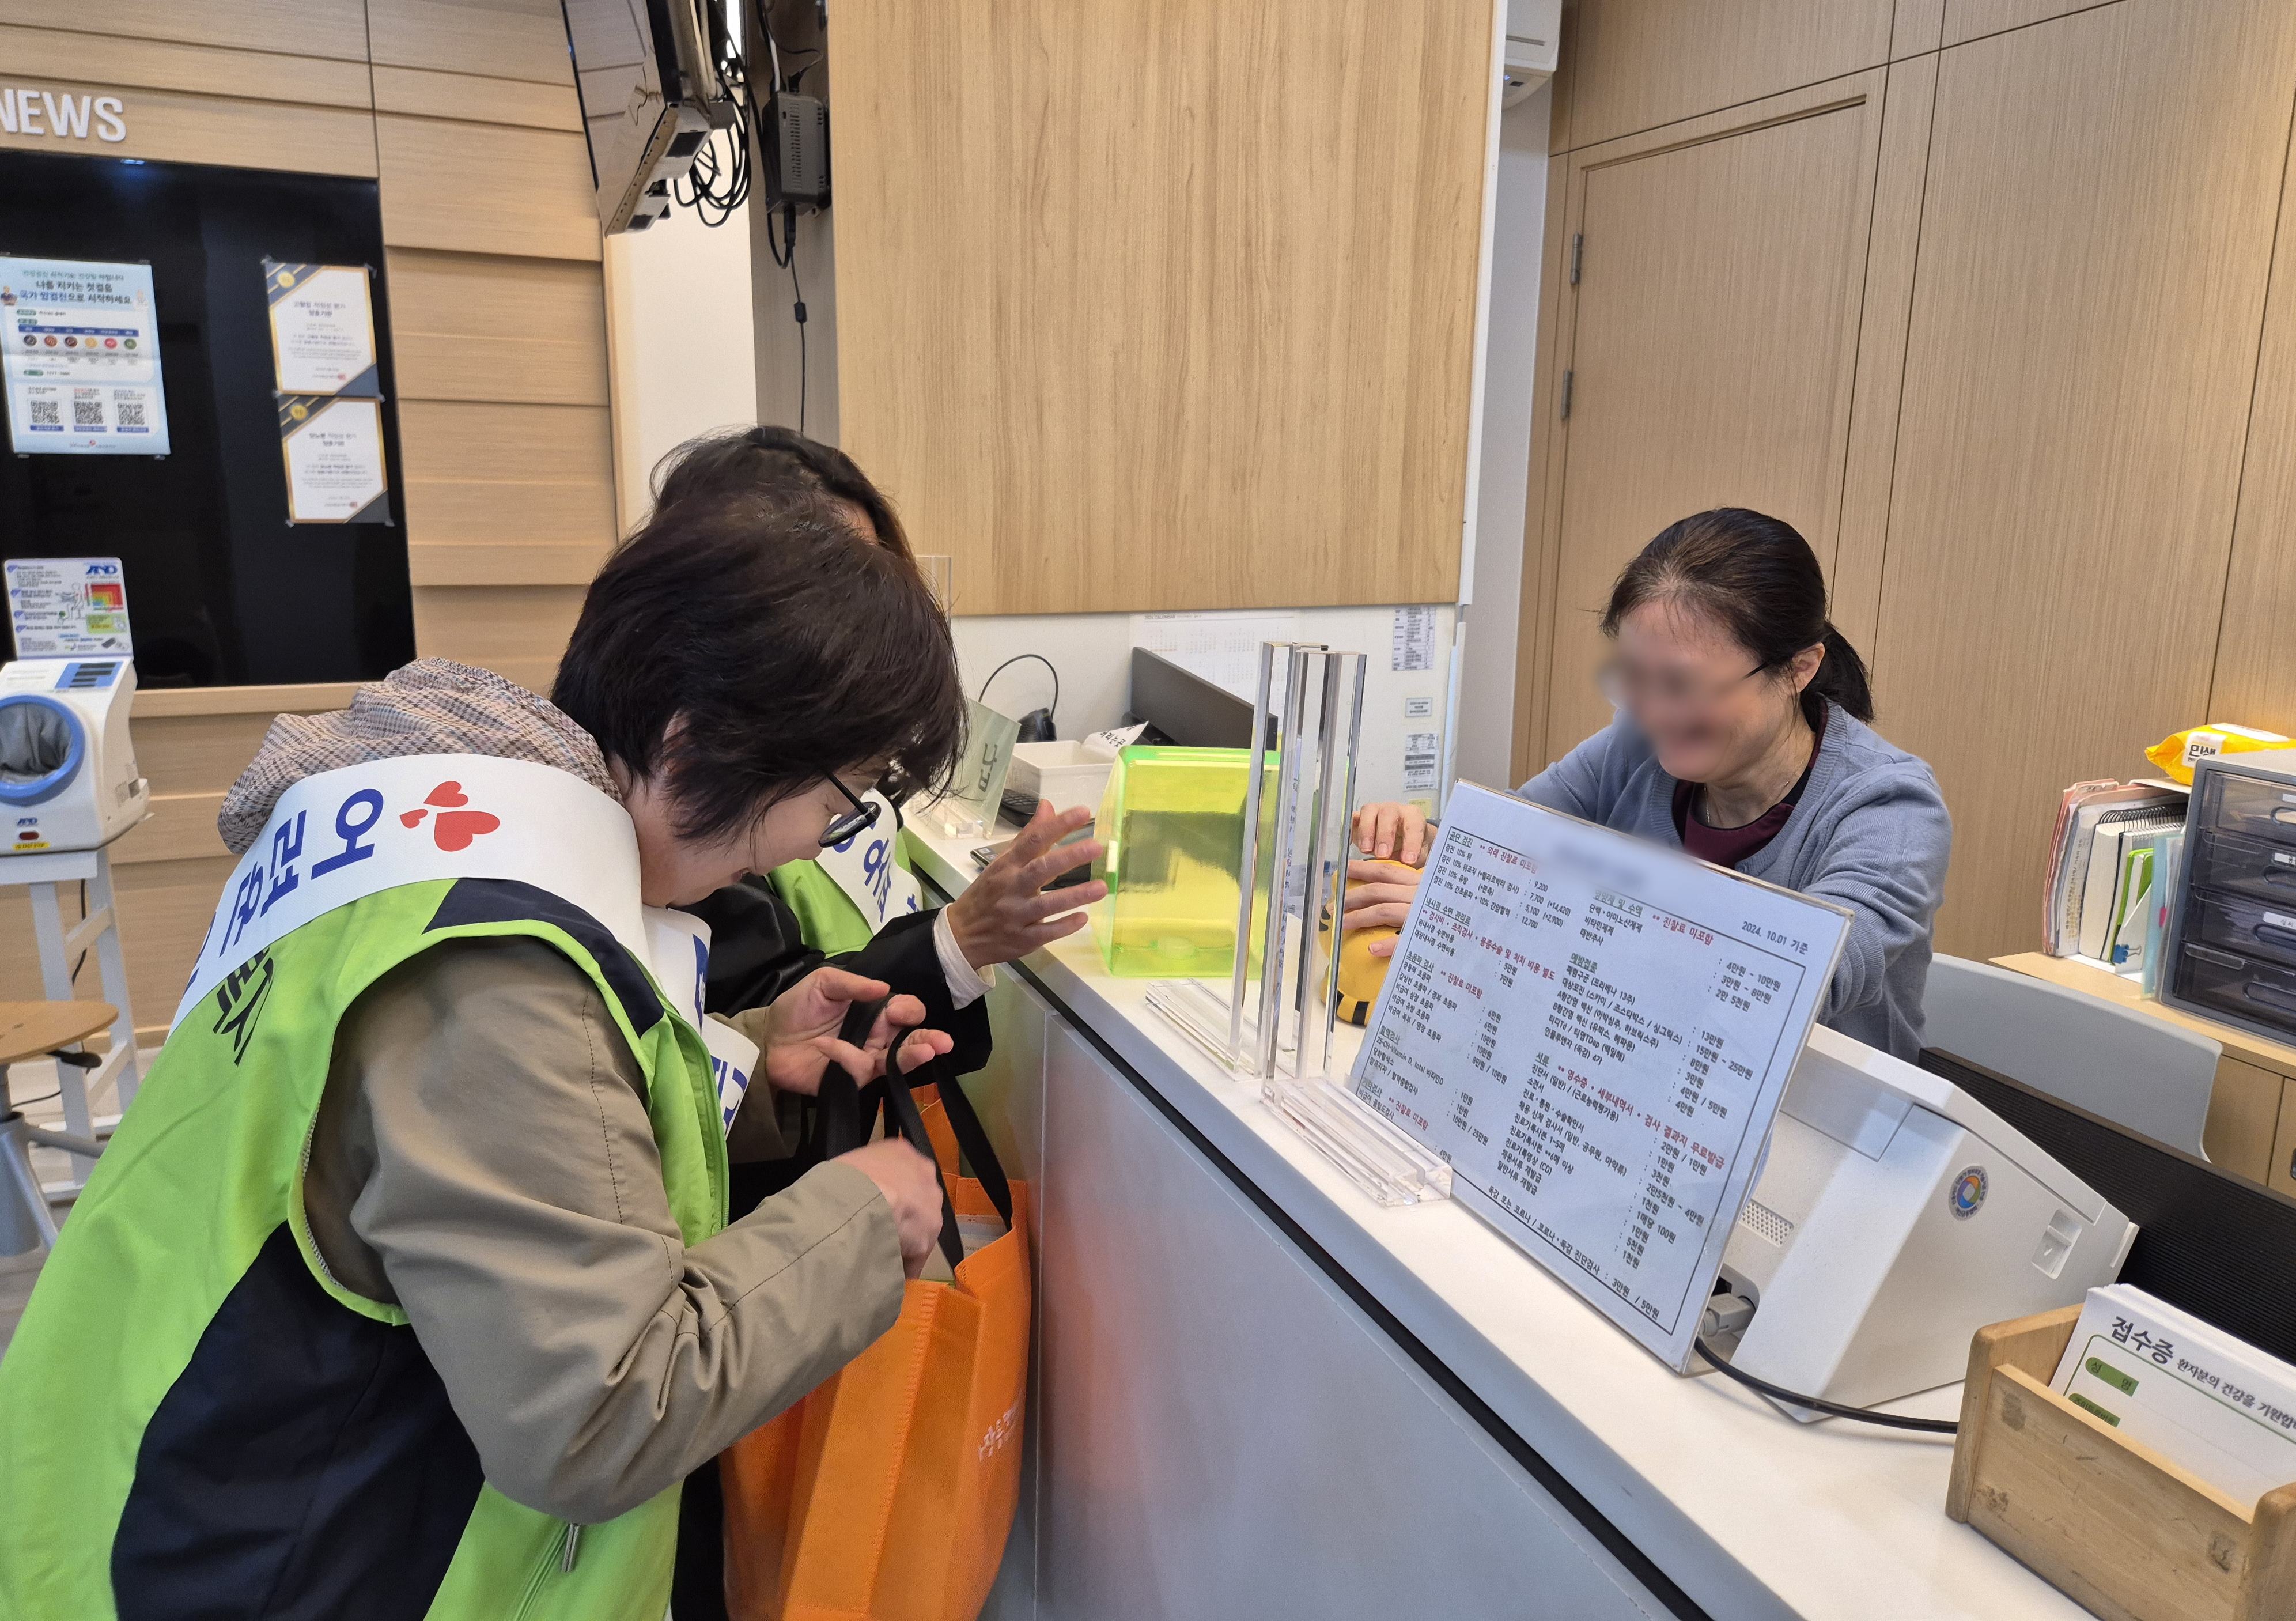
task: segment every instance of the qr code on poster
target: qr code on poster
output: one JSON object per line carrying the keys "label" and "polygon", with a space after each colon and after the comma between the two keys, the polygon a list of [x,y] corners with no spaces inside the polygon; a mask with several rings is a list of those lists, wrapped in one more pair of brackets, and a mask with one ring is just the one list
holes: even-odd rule
{"label": "qr code on poster", "polygon": [[61,402],[53,399],[34,399],[29,401],[30,423],[37,426],[62,426]]}
{"label": "qr code on poster", "polygon": [[76,428],[101,428],[104,423],[101,399],[74,399],[73,403],[73,424]]}
{"label": "qr code on poster", "polygon": [[123,428],[146,426],[145,404],[139,400],[121,400],[117,405],[117,424]]}

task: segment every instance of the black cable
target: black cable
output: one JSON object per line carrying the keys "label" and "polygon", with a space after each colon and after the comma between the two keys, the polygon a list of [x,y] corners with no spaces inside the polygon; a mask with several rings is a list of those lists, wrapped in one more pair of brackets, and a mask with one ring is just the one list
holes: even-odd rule
{"label": "black cable", "polygon": [[1935,1434],[1956,1435],[1959,1428],[1956,1420],[1922,1419],[1876,1412],[1792,1392],[1739,1370],[1719,1356],[1702,1336],[1693,1342],[1698,1352],[1718,1372],[1772,1399],[1833,1416],[1886,1428]]}
{"label": "black cable", "polygon": [[1044,664],[1053,678],[1053,698],[1046,713],[1056,720],[1060,691],[1060,679],[1056,667],[1044,655],[1031,652],[1015,655],[1003,662],[984,679],[977,696],[977,701],[984,702],[988,687],[999,674],[1014,663],[1032,659]]}
{"label": "black cable", "polygon": [[[70,977],[71,986],[76,995],[78,975],[85,965],[88,952],[85,948],[72,967]],[[87,915],[87,901],[86,883],[84,879],[79,881],[78,893],[81,921],[85,921]]]}
{"label": "black cable", "polygon": [[784,230],[787,240],[787,267],[792,282],[793,314],[800,339],[800,413],[799,430],[801,436],[806,432],[808,383],[808,365],[807,328],[808,314],[802,296],[795,259],[795,233],[797,212],[794,205],[784,205]]}

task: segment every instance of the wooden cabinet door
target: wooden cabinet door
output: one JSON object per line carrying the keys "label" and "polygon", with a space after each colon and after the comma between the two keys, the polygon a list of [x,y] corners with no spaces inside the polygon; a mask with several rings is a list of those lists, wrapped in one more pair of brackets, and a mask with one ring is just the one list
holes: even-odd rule
{"label": "wooden cabinet door", "polygon": [[1956,831],[1938,949],[1978,959],[2032,945],[2059,790],[2073,780],[2142,773],[2145,745],[2210,716],[2210,654],[2226,606],[2226,572],[2296,78],[2296,9],[2283,0],[2126,0],[1945,49],[1940,57],[1907,345],[1874,666],[1881,729],[1936,769]]}
{"label": "wooden cabinet door", "polygon": [[1592,679],[1603,650],[1596,622],[1618,570],[1669,522],[1718,505],[1751,506],[1793,523],[1831,569],[1839,518],[1880,116],[1878,71],[1574,154],[1569,181],[1578,280],[1564,284],[1569,410],[1558,426],[1561,473],[1544,753],[1557,757],[1610,719]]}

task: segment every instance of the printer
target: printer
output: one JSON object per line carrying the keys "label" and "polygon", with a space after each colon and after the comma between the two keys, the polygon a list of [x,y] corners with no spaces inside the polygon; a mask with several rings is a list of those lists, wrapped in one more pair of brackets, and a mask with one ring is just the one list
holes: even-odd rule
{"label": "printer", "polygon": [[129,736],[129,716],[136,684],[133,663],[121,657],[23,659],[0,665],[0,856],[98,849],[143,819],[149,802],[149,785],[137,770]]}
{"label": "printer", "polygon": [[[1706,1317],[1706,1339],[1737,1369],[1787,1390],[1850,1406],[1869,1406],[1962,1379],[1976,1329],[2081,1301],[2089,1288],[2115,1280],[2136,1235],[2135,1224],[2029,1140],[1948,1081],[1817,1025],[1791,1077],[1753,1186],[1731,1234]],[[1805,1421],[1822,1415],[1786,1406]]]}

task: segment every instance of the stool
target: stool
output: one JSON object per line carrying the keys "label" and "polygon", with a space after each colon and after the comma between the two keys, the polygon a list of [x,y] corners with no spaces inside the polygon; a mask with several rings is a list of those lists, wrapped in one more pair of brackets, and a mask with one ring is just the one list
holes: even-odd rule
{"label": "stool", "polygon": [[47,1001],[44,1002],[0,1002],[0,1198],[16,1203],[29,1216],[38,1238],[35,1248],[52,1246],[58,1232],[44,1191],[29,1160],[32,1147],[45,1147],[94,1159],[102,1147],[93,1140],[33,1126],[14,1107],[8,1091],[8,1069],[12,1064],[52,1055],[58,1064],[60,1081],[65,1068],[89,1069],[100,1061],[83,1051],[66,1051],[111,1024],[119,1015],[110,1004],[89,1001]]}

